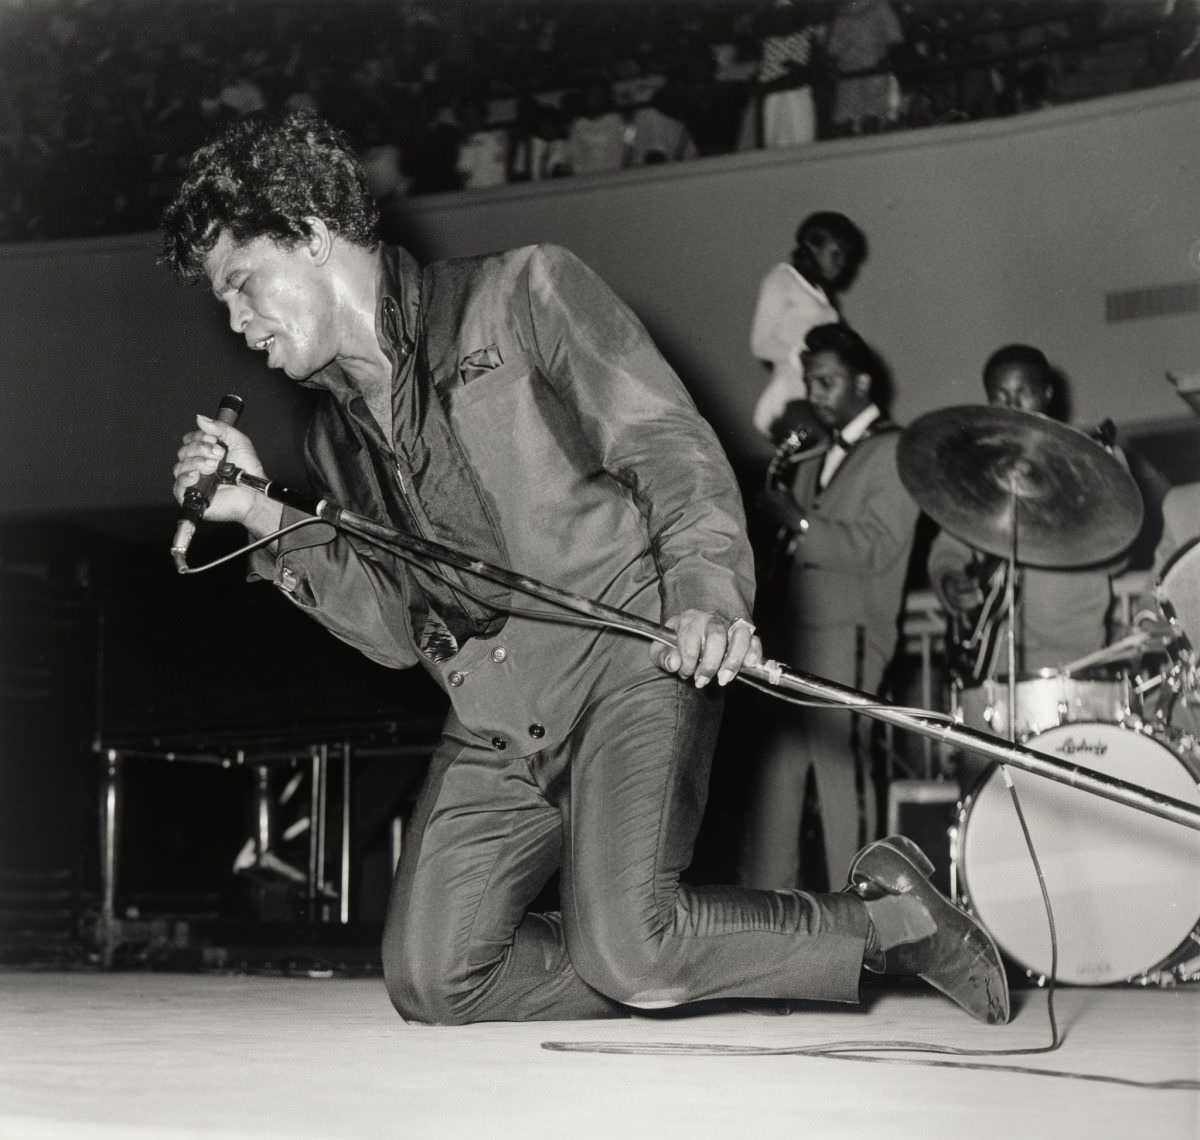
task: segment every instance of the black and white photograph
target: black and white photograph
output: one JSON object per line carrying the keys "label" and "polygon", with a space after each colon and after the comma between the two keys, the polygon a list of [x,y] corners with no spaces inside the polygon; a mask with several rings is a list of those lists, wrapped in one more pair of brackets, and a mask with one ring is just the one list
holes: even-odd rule
{"label": "black and white photograph", "polygon": [[803,1136],[821,1140],[1191,1140],[1200,1135],[1200,3],[1195,0],[0,0],[0,1140],[598,1140]]}

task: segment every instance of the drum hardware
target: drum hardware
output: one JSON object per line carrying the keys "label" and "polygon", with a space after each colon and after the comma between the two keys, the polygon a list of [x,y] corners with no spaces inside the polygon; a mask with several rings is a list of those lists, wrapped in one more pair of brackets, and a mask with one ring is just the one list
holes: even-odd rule
{"label": "drum hardware", "polygon": [[1135,675],[1134,684],[1134,690],[1138,697],[1140,697],[1166,682],[1165,674],[1155,674],[1151,676],[1144,676],[1140,673]]}
{"label": "drum hardware", "polygon": [[1005,562],[988,556],[980,556],[973,559],[964,572],[978,588],[981,600],[978,605],[962,611],[951,610],[947,615],[948,626],[945,639],[947,671],[965,687],[981,682],[985,677],[994,649],[996,635],[1007,614],[1007,566]]}
{"label": "drum hardware", "polygon": [[1063,673],[1075,673],[1098,665],[1107,664],[1117,661],[1130,661],[1148,652],[1147,646],[1154,640],[1152,633],[1145,630],[1136,630],[1106,646],[1062,666]]}
{"label": "drum hardware", "polygon": [[1200,926],[1190,934],[1188,939],[1178,952],[1166,961],[1138,976],[1129,980],[1135,984],[1145,987],[1151,986],[1168,987],[1200,981]]}

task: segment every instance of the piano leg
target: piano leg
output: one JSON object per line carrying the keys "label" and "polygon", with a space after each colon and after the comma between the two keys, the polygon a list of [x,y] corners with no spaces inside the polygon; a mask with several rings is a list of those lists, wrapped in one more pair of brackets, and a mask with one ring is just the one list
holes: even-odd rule
{"label": "piano leg", "polygon": [[122,775],[122,760],[119,752],[113,748],[103,752],[99,821],[101,887],[101,908],[97,934],[102,967],[111,969],[120,939],[119,921],[116,914],[116,897],[118,881],[120,830],[123,804],[121,795]]}
{"label": "piano leg", "polygon": [[348,742],[343,742],[341,749],[341,774],[342,778],[341,801],[340,875],[339,892],[339,917],[341,925],[348,925],[350,921],[351,830],[351,817],[350,813],[351,787],[352,745]]}
{"label": "piano leg", "polygon": [[312,745],[310,753],[310,813],[308,879],[307,885],[308,917],[310,922],[321,922],[325,920],[327,907],[325,900],[325,842],[327,798],[328,744]]}
{"label": "piano leg", "polygon": [[[271,850],[273,841],[272,828],[272,805],[270,781],[270,767],[264,763],[254,765],[254,800],[256,829],[255,842],[256,863],[261,864]],[[244,762],[244,754],[240,749],[237,754],[239,766]]]}

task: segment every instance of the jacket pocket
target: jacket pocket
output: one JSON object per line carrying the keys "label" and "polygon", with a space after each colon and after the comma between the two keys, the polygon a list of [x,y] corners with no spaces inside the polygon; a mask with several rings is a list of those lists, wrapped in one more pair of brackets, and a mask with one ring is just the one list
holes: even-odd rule
{"label": "jacket pocket", "polygon": [[480,400],[495,396],[508,388],[528,380],[532,367],[530,359],[525,353],[513,353],[502,363],[489,368],[474,364],[468,369],[465,365],[459,368],[464,381],[450,390],[450,405],[454,408],[466,408]]}

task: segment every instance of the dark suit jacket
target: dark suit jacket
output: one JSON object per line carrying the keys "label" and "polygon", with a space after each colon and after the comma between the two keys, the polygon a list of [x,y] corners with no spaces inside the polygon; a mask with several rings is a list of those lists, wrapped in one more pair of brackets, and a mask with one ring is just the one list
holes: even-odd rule
{"label": "dark suit jacket", "polygon": [[[417,444],[434,437],[436,453],[388,440],[336,364],[313,378],[325,391],[309,431],[305,453],[315,485],[342,506],[394,525],[410,517],[433,539],[469,548],[486,539],[513,570],[657,621],[694,607],[732,618],[750,615],[753,599],[753,570],[739,490],[715,436],[632,312],[577,257],[554,246],[533,246],[489,256],[434,264],[423,270],[401,249],[385,249],[377,329],[396,361],[395,408],[405,407],[400,386],[411,382],[428,403],[420,406]],[[383,665],[400,668],[421,662],[448,692],[460,724],[486,741],[501,736],[530,751],[560,742],[595,695],[624,683],[648,665],[648,646],[640,638],[512,615],[495,636],[471,638],[447,661],[434,662],[418,650],[411,617],[412,575],[394,557],[322,525],[283,538],[277,558],[259,555],[253,567],[331,631]],[[546,611],[547,604],[519,597],[517,604]],[[545,733],[530,741],[533,724]]]}
{"label": "dark suit jacket", "polygon": [[853,444],[825,489],[817,486],[824,455],[799,464],[792,493],[809,520],[808,532],[797,542],[790,567],[787,589],[788,616],[798,661],[805,661],[805,631],[845,628],[848,632],[858,625],[864,629],[868,649],[888,661],[893,653],[905,581],[919,510],[900,480],[895,458],[900,431],[876,423],[869,435]]}

